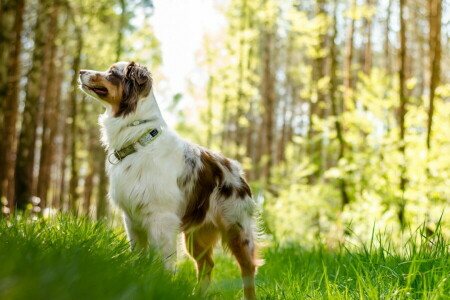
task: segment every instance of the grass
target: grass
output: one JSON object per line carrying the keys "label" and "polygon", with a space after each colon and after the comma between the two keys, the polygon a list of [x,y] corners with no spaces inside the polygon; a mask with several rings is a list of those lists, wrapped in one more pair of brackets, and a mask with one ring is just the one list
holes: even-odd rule
{"label": "grass", "polygon": [[[178,271],[174,276],[164,271],[161,263],[150,254],[130,253],[123,231],[115,231],[104,224],[66,215],[53,220],[15,220],[11,222],[0,221],[0,299],[194,299],[201,299],[193,292],[195,285],[195,272],[192,262],[188,260],[180,263]],[[448,245],[438,232],[428,239],[420,229],[416,234],[418,238],[409,240],[402,249],[394,250],[387,244],[376,247],[369,245],[350,250],[343,247],[337,251],[328,251],[322,248],[308,250],[295,244],[269,247],[263,253],[266,264],[260,268],[257,278],[257,292],[260,299],[450,299],[450,262]],[[238,269],[230,256],[219,252],[216,256],[216,265],[213,282],[209,291],[208,299],[240,299],[242,295]]]}

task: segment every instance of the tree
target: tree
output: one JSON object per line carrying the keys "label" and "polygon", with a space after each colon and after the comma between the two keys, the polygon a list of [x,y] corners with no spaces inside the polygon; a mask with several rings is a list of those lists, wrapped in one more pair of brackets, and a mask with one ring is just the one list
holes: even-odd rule
{"label": "tree", "polygon": [[[336,40],[338,34],[337,27],[337,0],[335,0],[335,4],[333,18],[333,29],[331,38],[330,49],[330,57],[331,61],[330,66],[330,78],[329,93],[330,97],[331,107],[332,114],[334,118],[334,123],[336,134],[339,144],[339,148],[337,160],[338,164],[345,156],[345,151],[346,145],[342,125],[341,116],[338,110],[339,106],[337,95],[338,85],[337,70],[338,68]],[[341,195],[341,211],[350,201],[349,196],[347,192],[347,183],[345,178],[342,175],[339,179],[339,187]]]}
{"label": "tree", "polygon": [[[21,66],[20,56],[22,48],[21,37],[23,29],[23,23],[25,4],[25,0],[19,0],[14,3],[15,12],[13,29],[14,35],[9,51],[2,50],[9,55],[7,66],[7,71],[6,82],[2,83],[2,88],[0,96],[0,102],[4,103],[4,107],[1,108],[4,113],[3,119],[4,128],[1,136],[2,142],[0,145],[2,150],[0,153],[0,197],[5,196],[7,197],[10,210],[14,208],[14,185],[13,185],[15,157],[16,127],[18,113],[19,93],[19,86]],[[5,11],[1,14],[5,17]],[[3,83],[5,88],[3,90]]]}
{"label": "tree", "polygon": [[[41,199],[40,206],[46,208],[48,192],[50,181],[50,171],[54,157],[53,153],[54,145],[54,140],[56,135],[57,115],[57,109],[59,102],[59,92],[62,82],[62,72],[57,67],[57,62],[58,58],[57,53],[57,47],[56,38],[58,31],[58,21],[59,7],[57,2],[55,1],[51,7],[47,31],[47,42],[49,49],[49,54],[50,64],[48,74],[46,90],[44,100],[41,146],[39,169],[39,173],[37,183],[37,196]],[[61,64],[60,68],[64,68]]]}
{"label": "tree", "polygon": [[405,196],[405,192],[407,180],[406,175],[406,154],[405,156],[406,149],[405,134],[406,130],[405,125],[405,120],[407,100],[406,93],[406,79],[405,75],[406,67],[406,29],[404,9],[406,0],[400,0],[399,4],[400,12],[400,39],[399,62],[399,69],[398,73],[399,79],[399,101],[400,101],[398,113],[399,131],[399,150],[401,155],[400,172],[400,182],[399,186],[402,194],[400,201],[398,214],[398,218],[402,228],[405,228],[405,207],[406,203]]}
{"label": "tree", "polygon": [[430,67],[429,106],[428,111],[427,134],[426,140],[427,150],[431,149],[432,127],[433,123],[434,107],[436,88],[440,81],[441,45],[441,31],[442,9],[442,0],[429,0],[428,4],[429,10],[429,25],[430,29],[429,31]]}

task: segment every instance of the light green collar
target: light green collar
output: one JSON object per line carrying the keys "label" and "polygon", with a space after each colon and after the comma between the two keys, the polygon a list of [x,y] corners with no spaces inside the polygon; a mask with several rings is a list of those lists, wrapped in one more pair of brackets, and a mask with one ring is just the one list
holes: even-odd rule
{"label": "light green collar", "polygon": [[[136,142],[129,145],[119,150],[117,150],[108,155],[108,161],[114,165],[118,164],[119,162],[129,155],[135,153],[138,149],[137,145],[145,146],[149,144],[154,141],[158,137],[159,137],[162,132],[162,128],[160,126],[159,128],[151,129],[143,134]],[[146,122],[149,120],[142,120],[133,122],[131,126],[135,126]],[[141,122],[141,123],[134,125],[135,122]],[[113,157],[116,159],[114,161]]]}

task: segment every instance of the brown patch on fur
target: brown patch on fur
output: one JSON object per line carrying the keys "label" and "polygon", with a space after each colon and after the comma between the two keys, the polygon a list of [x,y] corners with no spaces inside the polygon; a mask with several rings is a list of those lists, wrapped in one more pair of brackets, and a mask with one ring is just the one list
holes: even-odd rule
{"label": "brown patch on fur", "polygon": [[225,183],[219,188],[220,195],[221,194],[224,198],[228,198],[233,194],[233,190],[234,190],[232,185]]}
{"label": "brown patch on fur", "polygon": [[236,188],[237,193],[240,198],[243,199],[247,196],[250,197],[252,197],[252,193],[250,188],[248,184],[245,179],[241,176],[240,178],[241,184],[240,186]]}
{"label": "brown patch on fur", "polygon": [[188,204],[184,215],[182,218],[182,227],[184,230],[194,225],[197,225],[203,222],[209,207],[210,196],[214,190],[223,180],[224,176],[222,170],[212,154],[208,151],[203,150],[200,155],[200,158],[202,165],[197,172],[194,185],[188,196]]}
{"label": "brown patch on fur", "polygon": [[95,77],[91,78],[92,87],[96,88],[100,87],[101,88],[106,88],[109,92],[105,95],[96,94],[101,98],[101,99],[110,104],[114,107],[117,107],[120,101],[121,96],[122,92],[122,88],[121,84],[117,85],[114,84],[101,75],[97,74]]}
{"label": "brown patch on fur", "polygon": [[130,62],[125,68],[124,73],[124,79],[122,80],[122,84],[123,88],[122,95],[115,117],[125,116],[135,111],[139,99],[147,96],[150,92],[152,85],[152,80],[151,75],[147,69],[139,65],[134,62]]}
{"label": "brown patch on fur", "polygon": [[254,279],[257,265],[256,260],[256,256],[254,246],[250,242],[250,237],[246,236],[245,232],[243,231],[241,227],[236,224],[231,226],[227,231],[225,236],[228,247],[236,258],[238,262],[241,269],[241,274],[244,286],[244,299],[256,299],[255,292],[255,284]]}
{"label": "brown patch on fur", "polygon": [[226,167],[228,170],[228,171],[232,172],[232,169],[231,162],[228,158],[224,157],[221,157],[220,161],[222,165]]}
{"label": "brown patch on fur", "polygon": [[217,241],[219,237],[219,231],[212,224],[208,224],[203,226],[191,233],[185,235],[185,242],[186,248],[191,257],[195,260],[197,272],[198,280],[201,284],[202,293],[204,293],[209,285],[211,278],[212,270],[214,266],[213,258],[212,256],[213,252],[213,248]]}

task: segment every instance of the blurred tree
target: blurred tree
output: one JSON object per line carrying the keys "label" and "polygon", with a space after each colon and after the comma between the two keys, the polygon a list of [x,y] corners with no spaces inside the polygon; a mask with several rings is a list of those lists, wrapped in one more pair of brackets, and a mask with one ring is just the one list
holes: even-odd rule
{"label": "blurred tree", "polygon": [[0,69],[0,119],[3,125],[0,131],[0,198],[6,197],[10,211],[14,208],[14,185],[12,184],[14,176],[14,167],[16,159],[16,125],[18,117],[19,93],[19,87],[21,67],[21,60],[20,55],[22,48],[21,38],[23,29],[25,4],[24,0],[16,1],[2,1],[1,6],[1,12],[2,28],[0,42],[0,56],[1,60],[8,63],[2,63]]}
{"label": "blurred tree", "polygon": [[429,99],[428,119],[427,126],[427,135],[426,140],[427,148],[430,149],[431,145],[432,130],[434,110],[434,105],[436,89],[440,82],[441,46],[441,38],[442,16],[442,0],[429,0],[428,4],[429,6],[429,35],[430,67],[430,76]]}
{"label": "blurred tree", "polygon": [[398,216],[401,227],[404,228],[406,224],[405,215],[405,205],[406,207],[405,191],[407,182],[406,173],[406,149],[405,134],[406,130],[405,123],[406,108],[407,103],[406,88],[406,78],[405,74],[406,70],[406,35],[405,12],[404,14],[406,0],[400,0],[399,4],[400,32],[399,66],[398,76],[399,74],[399,108],[398,112],[399,132],[399,150],[401,155],[400,160],[400,194]]}
{"label": "blurred tree", "polygon": [[[57,109],[59,100],[58,95],[60,92],[62,81],[61,71],[58,70],[57,39],[58,29],[59,3],[54,0],[50,8],[49,19],[47,31],[47,43],[49,46],[48,56],[50,60],[46,89],[44,97],[41,145],[39,167],[39,171],[37,183],[37,195],[41,200],[40,205],[43,209],[47,206],[48,196],[48,191],[50,183],[50,172],[54,157],[53,158],[54,140],[56,135],[57,115]],[[58,67],[63,68],[63,66]]]}
{"label": "blurred tree", "polygon": [[48,53],[46,47],[47,25],[49,10],[51,5],[50,0],[39,1],[39,9],[34,27],[34,44],[31,69],[29,70],[27,78],[25,105],[18,144],[15,171],[15,198],[17,209],[25,209],[31,199],[35,182],[33,174],[35,159],[35,153],[37,134],[37,129],[41,112],[39,108],[45,90],[48,67],[47,69]]}

